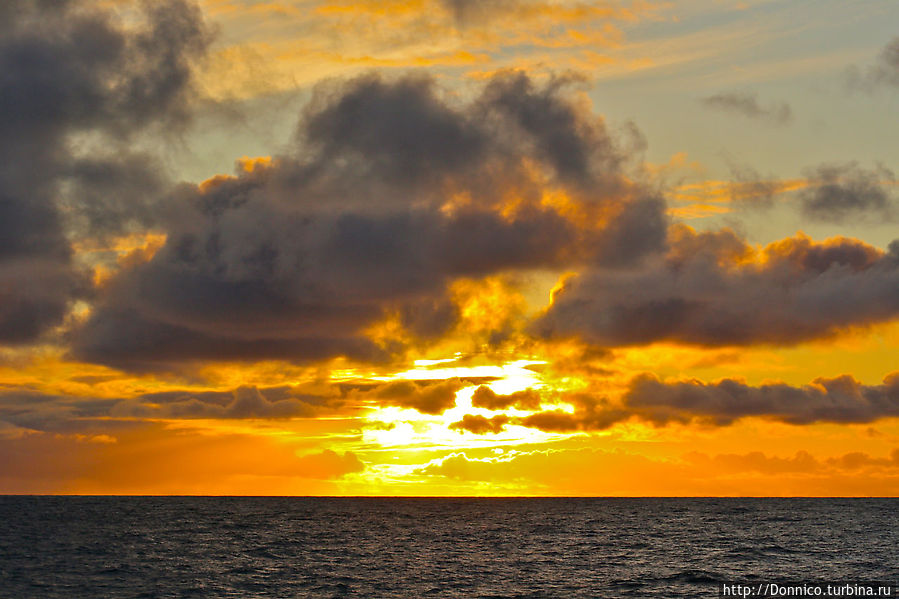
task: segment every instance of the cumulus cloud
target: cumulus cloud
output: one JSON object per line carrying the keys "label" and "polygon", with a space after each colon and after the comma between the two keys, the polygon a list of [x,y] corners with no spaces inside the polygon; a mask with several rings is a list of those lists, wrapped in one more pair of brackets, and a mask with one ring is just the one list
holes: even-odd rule
{"label": "cumulus cloud", "polygon": [[94,230],[121,226],[123,221],[140,216],[124,210],[124,205],[140,205],[155,188],[160,177],[151,162],[125,149],[123,141],[149,127],[180,127],[188,120],[192,65],[205,51],[210,37],[196,6],[184,0],[142,4],[141,20],[126,27],[107,10],[86,2],[42,2],[27,0],[9,5],[0,24],[0,136],[4,141],[0,157],[0,343],[28,343],[61,321],[72,301],[89,293],[86,277],[74,263],[67,235],[69,226],[77,221]]}
{"label": "cumulus cloud", "polygon": [[889,186],[897,181],[894,173],[882,166],[875,169],[866,170],[854,163],[821,165],[805,172],[809,186],[801,191],[799,195],[803,214],[808,217],[820,221],[840,223],[852,218],[861,219],[866,218],[882,222],[894,220],[897,215],[897,199]]}
{"label": "cumulus cloud", "polygon": [[729,230],[698,233],[685,226],[674,228],[668,253],[663,259],[648,261],[644,266],[625,270],[594,269],[570,278],[554,296],[554,302],[534,325],[535,332],[547,338],[576,337],[602,347],[634,345],[666,340],[705,346],[747,345],[764,343],[791,344],[831,335],[844,327],[884,322],[899,316],[899,243],[893,242],[886,252],[853,239],[839,238],[817,243],[802,235],[774,242],[758,252]]}
{"label": "cumulus cloud", "polygon": [[791,107],[786,103],[770,103],[766,105],[762,104],[755,93],[732,93],[720,93],[702,99],[701,102],[708,107],[742,115],[752,119],[764,121],[780,125],[789,124],[792,120],[793,116]]}
{"label": "cumulus cloud", "polygon": [[[165,222],[166,244],[150,260],[126,269],[105,286],[89,319],[70,336],[75,357],[127,368],[158,368],[188,360],[280,358],[306,362],[341,355],[364,360],[380,360],[396,348],[373,343],[365,330],[390,314],[399,314],[403,325],[419,335],[437,335],[451,326],[458,315],[447,302],[447,283],[459,277],[475,278],[509,270],[547,268],[581,263],[630,264],[663,248],[666,232],[664,201],[627,179],[622,168],[626,158],[602,122],[570,97],[567,81],[554,79],[540,86],[521,73],[501,73],[488,82],[479,96],[467,103],[451,97],[429,79],[413,75],[391,80],[374,75],[321,86],[304,112],[292,152],[195,186],[184,185],[175,192],[177,211]],[[542,201],[547,185],[569,199],[557,206]]]}

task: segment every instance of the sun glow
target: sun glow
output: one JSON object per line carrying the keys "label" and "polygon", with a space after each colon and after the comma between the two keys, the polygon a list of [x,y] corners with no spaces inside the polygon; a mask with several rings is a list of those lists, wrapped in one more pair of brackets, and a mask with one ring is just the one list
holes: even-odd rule
{"label": "sun glow", "polygon": [[[374,407],[365,415],[364,442],[385,448],[415,451],[426,448],[437,449],[482,448],[543,442],[567,436],[515,425],[514,419],[531,415],[535,411],[513,408],[494,410],[477,407],[472,404],[472,397],[479,384],[469,384],[456,391],[454,406],[438,415],[428,415],[409,408],[389,407]],[[458,356],[451,359],[417,360],[414,368],[379,380],[441,380],[452,379],[489,381],[482,384],[498,394],[505,395],[530,389],[540,389],[546,386],[536,371],[528,367],[546,364],[539,360],[518,360],[501,365],[445,366],[459,360]],[[500,416],[509,418],[510,422],[497,432],[486,434],[479,434],[451,428],[453,424],[461,421],[466,415],[483,417],[488,419]],[[569,411],[571,406],[552,406]]]}

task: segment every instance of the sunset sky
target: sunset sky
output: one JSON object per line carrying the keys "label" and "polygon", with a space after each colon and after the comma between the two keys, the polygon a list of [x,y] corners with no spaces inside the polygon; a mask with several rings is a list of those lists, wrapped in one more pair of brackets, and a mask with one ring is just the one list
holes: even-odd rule
{"label": "sunset sky", "polygon": [[0,5],[0,493],[332,495],[899,496],[899,72],[899,4],[893,0],[646,0],[597,2],[558,0],[71,0],[54,3],[26,0]]}

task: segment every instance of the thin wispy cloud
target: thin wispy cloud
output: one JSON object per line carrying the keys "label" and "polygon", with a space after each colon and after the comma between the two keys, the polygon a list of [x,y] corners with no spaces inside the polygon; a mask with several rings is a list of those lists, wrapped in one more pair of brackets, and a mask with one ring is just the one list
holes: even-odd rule
{"label": "thin wispy cloud", "polygon": [[701,100],[702,104],[710,108],[777,125],[785,125],[791,123],[793,119],[793,112],[789,104],[782,102],[761,103],[756,93],[744,92],[730,92],[728,93],[721,93],[706,97]]}

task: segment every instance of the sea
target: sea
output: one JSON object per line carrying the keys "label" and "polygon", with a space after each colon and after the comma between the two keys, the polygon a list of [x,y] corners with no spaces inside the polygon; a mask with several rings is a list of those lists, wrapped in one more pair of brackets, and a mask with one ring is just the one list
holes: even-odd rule
{"label": "sea", "polygon": [[16,598],[163,598],[176,597],[293,598],[298,597],[447,598],[720,597],[724,584],[899,582],[899,499],[468,498],[112,497],[4,496],[0,498],[0,596]]}

